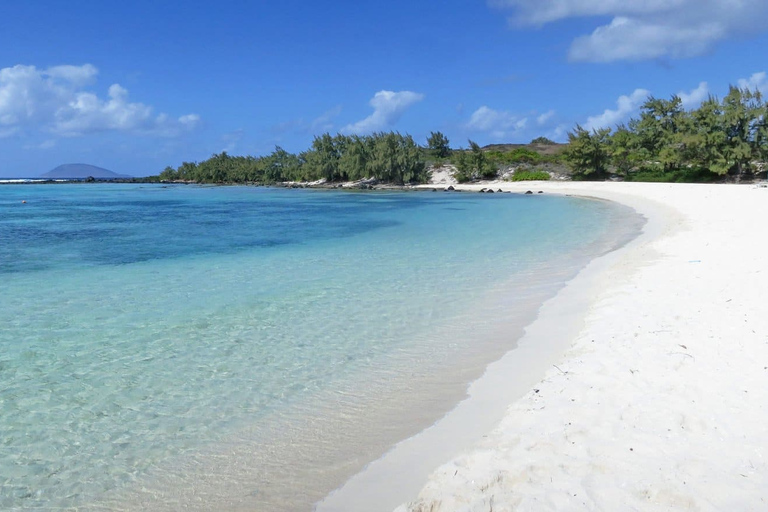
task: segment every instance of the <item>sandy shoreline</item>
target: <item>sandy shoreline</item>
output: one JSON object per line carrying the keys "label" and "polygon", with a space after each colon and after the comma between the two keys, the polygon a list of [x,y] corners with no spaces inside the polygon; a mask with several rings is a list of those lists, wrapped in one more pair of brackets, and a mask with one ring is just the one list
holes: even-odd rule
{"label": "sandy shoreline", "polygon": [[[398,511],[553,510],[758,510],[768,502],[768,469],[765,458],[768,445],[768,322],[760,303],[768,289],[768,271],[764,271],[762,226],[768,217],[768,189],[749,186],[610,183],[532,183],[493,183],[493,189],[583,195],[613,200],[631,206],[649,219],[644,234],[626,247],[597,260],[545,307],[525,337],[559,338],[560,353],[541,358],[545,364],[523,379],[512,377],[517,370],[501,361],[469,389],[471,398],[435,426],[450,424],[430,440],[428,430],[400,444],[318,505],[318,510],[390,510],[403,501]],[[500,422],[474,429],[473,440],[459,439],[458,432],[474,425],[473,406],[499,410]],[[488,184],[461,187],[479,189]]]}

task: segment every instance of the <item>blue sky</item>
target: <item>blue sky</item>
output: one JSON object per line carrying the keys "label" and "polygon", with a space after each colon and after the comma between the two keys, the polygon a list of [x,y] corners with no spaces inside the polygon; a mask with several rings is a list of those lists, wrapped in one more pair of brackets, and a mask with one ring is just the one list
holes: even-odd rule
{"label": "blue sky", "polygon": [[136,176],[159,173],[165,166],[202,160],[224,149],[232,154],[269,154],[277,144],[294,153],[307,148],[316,134],[398,130],[423,143],[430,131],[442,130],[456,147],[466,146],[469,138],[479,143],[527,142],[540,134],[562,142],[577,122],[588,127],[612,126],[631,117],[649,93],[662,98],[679,93],[690,107],[712,94],[724,96],[730,83],[767,92],[768,0],[487,0],[312,2],[289,0],[277,2],[72,1],[6,2],[0,18],[0,177],[37,176],[62,163],[85,162]]}

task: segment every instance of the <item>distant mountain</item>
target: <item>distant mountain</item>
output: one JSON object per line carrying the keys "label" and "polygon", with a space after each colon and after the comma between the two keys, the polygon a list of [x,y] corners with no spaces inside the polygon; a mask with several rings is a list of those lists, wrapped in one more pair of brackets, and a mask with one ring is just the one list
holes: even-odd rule
{"label": "distant mountain", "polygon": [[82,178],[86,178],[90,177],[104,179],[132,178],[132,176],[122,174],[118,174],[103,168],[86,164],[63,164],[46,173],[41,175],[42,178],[63,179]]}

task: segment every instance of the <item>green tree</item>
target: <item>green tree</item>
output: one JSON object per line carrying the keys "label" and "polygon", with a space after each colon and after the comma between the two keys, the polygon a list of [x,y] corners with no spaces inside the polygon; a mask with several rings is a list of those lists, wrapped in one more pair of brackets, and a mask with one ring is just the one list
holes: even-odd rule
{"label": "green tree", "polygon": [[401,136],[398,133],[399,139],[399,149],[398,153],[400,173],[399,180],[400,183],[425,183],[429,178],[429,173],[423,160],[419,146],[418,146],[410,135]]}
{"label": "green tree", "polygon": [[179,174],[177,170],[170,166],[167,166],[164,171],[160,173],[159,178],[163,181],[174,181],[179,178]]}
{"label": "green tree", "polygon": [[747,88],[743,89],[731,86],[729,92],[723,100],[722,107],[723,129],[725,133],[724,157],[730,167],[728,171],[738,176],[753,170],[753,158],[765,157],[760,139],[765,135],[760,126],[764,127],[766,111],[766,106],[759,91],[753,92]]}
{"label": "green tree", "polygon": [[447,158],[451,152],[448,139],[445,135],[438,131],[439,132],[430,132],[430,135],[427,139],[427,145],[434,158]]}
{"label": "green tree", "polygon": [[370,176],[382,181],[400,184],[415,182],[426,182],[428,175],[419,148],[410,135],[404,136],[398,133],[375,133],[371,137],[369,156],[367,167]]}
{"label": "green tree", "polygon": [[344,176],[349,180],[358,180],[368,177],[368,163],[370,156],[370,151],[369,144],[366,138],[355,135],[351,137],[345,146],[345,150],[341,155],[339,159],[339,173]]}
{"label": "green tree", "polygon": [[198,172],[198,164],[191,162],[183,162],[181,166],[177,170],[178,175],[178,179],[186,181],[199,181]]}
{"label": "green tree", "polygon": [[589,131],[577,124],[574,131],[568,133],[569,144],[564,153],[564,158],[574,172],[574,177],[581,179],[590,179],[603,177],[607,174],[609,159],[609,137],[611,130],[607,128]]}
{"label": "green tree", "polygon": [[228,181],[228,179],[234,166],[234,159],[224,151],[220,153],[212,155],[210,158],[197,164],[195,172],[197,176],[194,181],[210,183],[219,183]]}
{"label": "green tree", "polygon": [[681,146],[678,134],[686,114],[682,106],[682,99],[675,95],[670,100],[658,99],[652,96],[648,98],[641,108],[640,119],[631,125],[639,138],[638,151],[642,160],[653,165],[660,164],[666,172],[680,167],[682,159],[680,152]]}
{"label": "green tree", "polygon": [[757,117],[753,126],[753,146],[754,158],[764,166],[768,160],[768,105],[761,96],[759,100],[763,103],[756,113]]}
{"label": "green tree", "polygon": [[469,139],[470,148],[471,152],[469,156],[472,166],[478,177],[485,179],[495,178],[497,174],[497,167],[490,162],[485,153],[479,145]]}
{"label": "green tree", "polygon": [[639,141],[636,133],[630,130],[627,126],[622,124],[618,126],[616,130],[610,138],[608,146],[608,150],[610,161],[614,168],[617,174],[626,176],[638,166],[641,162],[638,155],[638,149]]}
{"label": "green tree", "polygon": [[294,176],[298,174],[299,166],[299,160],[296,155],[289,153],[279,146],[276,146],[274,151],[268,157],[264,158],[264,168],[263,181],[267,183],[275,183],[289,180]]}
{"label": "green tree", "polygon": [[335,181],[341,177],[338,172],[339,160],[339,156],[336,143],[333,137],[329,133],[325,133],[320,136],[314,137],[311,148],[306,154],[305,173],[310,179],[319,179],[323,178],[330,182]]}
{"label": "green tree", "polygon": [[682,139],[684,158],[687,163],[694,168],[708,170],[717,174],[725,174],[730,169],[730,165],[725,156],[726,150],[726,134],[722,126],[723,120],[722,106],[716,98],[710,97],[702,103],[698,109],[692,111],[688,119],[688,126],[683,131]]}
{"label": "green tree", "polygon": [[454,177],[459,183],[463,183],[473,180],[473,175],[471,166],[465,150],[459,150],[455,152],[454,151],[452,160],[456,168],[454,173]]}
{"label": "green tree", "polygon": [[481,179],[488,179],[496,177],[497,173],[497,169],[479,145],[473,141],[469,140],[469,149],[459,151],[455,153],[454,164],[458,170],[453,174],[459,183]]}

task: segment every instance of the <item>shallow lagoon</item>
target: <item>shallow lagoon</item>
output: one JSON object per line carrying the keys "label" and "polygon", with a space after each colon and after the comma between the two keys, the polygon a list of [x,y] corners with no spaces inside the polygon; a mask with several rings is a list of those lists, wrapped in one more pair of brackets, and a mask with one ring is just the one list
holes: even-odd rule
{"label": "shallow lagoon", "polygon": [[[172,509],[182,503],[217,503],[228,509],[303,509],[397,440],[414,433],[445,413],[486,365],[510,349],[539,306],[590,259],[623,243],[640,229],[633,211],[607,202],[539,195],[396,192],[365,193],[235,187],[64,184],[60,185],[4,185],[0,190],[0,434],[0,509],[75,507]],[[288,493],[300,482],[304,493]]]}

